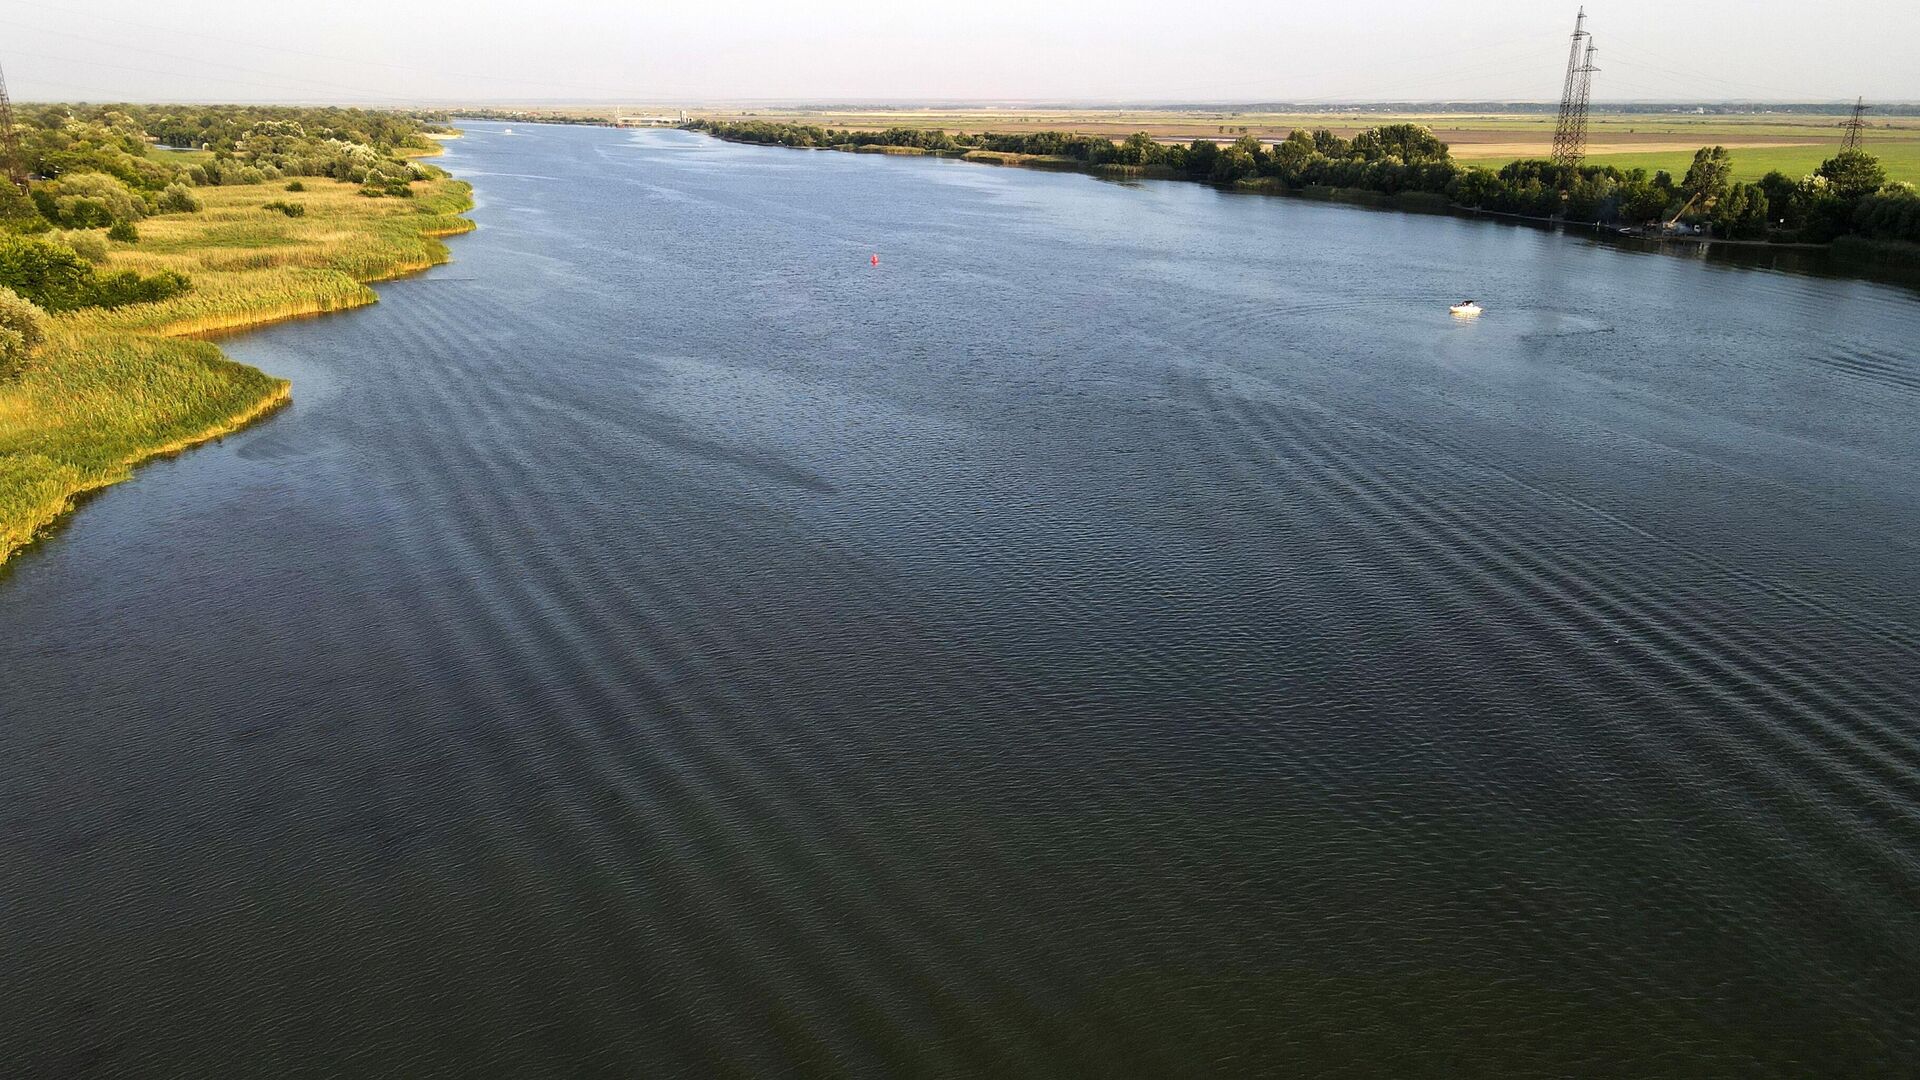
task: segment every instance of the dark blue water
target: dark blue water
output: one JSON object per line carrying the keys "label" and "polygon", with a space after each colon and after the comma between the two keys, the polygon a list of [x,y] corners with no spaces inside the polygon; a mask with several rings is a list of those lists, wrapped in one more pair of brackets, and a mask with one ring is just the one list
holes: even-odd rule
{"label": "dark blue water", "polygon": [[[235,338],[230,353],[295,381],[292,409],[224,443],[142,469],[0,578],[0,1073],[10,1076],[1294,1075],[1893,1076],[1920,1059],[1920,302],[1890,287],[1739,270],[1493,224],[942,162],[737,147],[684,133],[475,125],[444,162],[477,185],[479,226],[442,270],[383,288],[378,307]],[[1446,315],[1463,294],[1489,305],[1477,323]]]}

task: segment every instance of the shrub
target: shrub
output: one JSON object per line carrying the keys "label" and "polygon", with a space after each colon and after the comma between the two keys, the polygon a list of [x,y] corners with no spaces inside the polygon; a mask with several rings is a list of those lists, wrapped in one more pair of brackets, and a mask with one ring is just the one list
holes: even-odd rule
{"label": "shrub", "polygon": [[50,225],[33,200],[10,184],[0,183],[0,226],[12,231],[45,231]]}
{"label": "shrub", "polygon": [[85,306],[90,294],[94,275],[93,268],[71,246],[37,238],[0,236],[0,285],[49,312],[69,311]]}
{"label": "shrub", "polygon": [[69,196],[51,200],[49,219],[71,228],[86,229],[107,227],[115,220],[112,208],[100,200],[87,197]]}
{"label": "shrub", "polygon": [[1853,231],[1862,235],[1879,239],[1920,243],[1920,196],[1907,189],[1890,187],[1862,200],[1855,209],[1852,224]]}
{"label": "shrub", "polygon": [[150,276],[143,277],[135,272],[129,270],[97,277],[92,284],[88,306],[111,308],[137,303],[155,302],[171,298],[191,289],[191,280],[174,270],[162,270]]}
{"label": "shrub", "polygon": [[0,287],[0,378],[10,377],[20,372],[45,339],[46,317],[42,310],[10,289]]}
{"label": "shrub", "polygon": [[189,278],[168,269],[145,278],[132,270],[102,275],[69,245],[32,237],[0,236],[0,284],[48,312],[66,312],[88,307],[111,307],[170,298],[192,288]]}
{"label": "shrub", "polygon": [[164,213],[190,213],[199,212],[202,208],[202,201],[184,184],[174,182],[163,189],[157,200],[158,209]]}
{"label": "shrub", "polygon": [[139,239],[137,230],[131,221],[121,220],[113,223],[106,233],[107,239],[117,242],[131,244],[138,243]]}
{"label": "shrub", "polygon": [[406,198],[414,198],[414,192],[406,181],[397,179],[389,180],[370,179],[358,194],[371,198],[389,197]]}
{"label": "shrub", "polygon": [[[57,223],[76,228],[87,228],[107,225],[119,221],[132,221],[144,216],[145,206],[120,180],[102,173],[85,172],[66,175],[36,191],[36,201],[41,204],[41,212]],[[49,201],[53,212],[47,213]]]}
{"label": "shrub", "polygon": [[306,191],[306,187],[302,181],[296,179],[287,184],[285,190],[289,192],[302,192]]}
{"label": "shrub", "polygon": [[62,234],[60,239],[84,259],[93,264],[104,263],[108,256],[108,247],[106,238],[98,232],[90,231],[78,231]]}
{"label": "shrub", "polygon": [[279,212],[290,218],[303,216],[306,212],[306,207],[302,204],[293,203],[283,200],[277,200],[264,204],[263,209]]}

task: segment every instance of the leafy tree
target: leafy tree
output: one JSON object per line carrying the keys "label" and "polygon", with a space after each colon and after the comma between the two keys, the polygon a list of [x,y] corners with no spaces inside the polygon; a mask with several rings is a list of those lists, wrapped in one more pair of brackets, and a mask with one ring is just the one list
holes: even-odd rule
{"label": "leafy tree", "polygon": [[1469,168],[1460,174],[1448,193],[1455,203],[1465,207],[1484,209],[1496,208],[1505,196],[1507,189],[1501,178],[1491,171],[1481,168]]}
{"label": "leafy tree", "polygon": [[0,378],[12,377],[20,372],[43,343],[46,335],[46,317],[42,310],[10,289],[0,287]]}
{"label": "leafy tree", "polygon": [[1349,144],[1330,130],[1324,128],[1313,131],[1312,136],[1317,151],[1330,158],[1344,158],[1350,151]]}
{"label": "leafy tree", "polygon": [[51,225],[43,215],[33,199],[8,183],[0,183],[0,229],[15,232],[46,231]]}
{"label": "leafy tree", "polygon": [[254,124],[236,140],[234,148],[239,156],[249,160],[270,159],[285,155],[299,148],[306,140],[306,133],[298,122],[285,119],[263,119]]}
{"label": "leafy tree", "polygon": [[1601,221],[1617,216],[1617,183],[1610,175],[1597,174],[1590,176],[1578,176],[1565,189],[1564,213],[1569,219],[1587,221]]}
{"label": "leafy tree", "polygon": [[1716,205],[1712,220],[1717,230],[1726,236],[1740,238],[1756,238],[1765,236],[1768,220],[1769,201],[1764,189],[1757,185],[1742,183],[1734,183]]}
{"label": "leafy tree", "polygon": [[1723,146],[1701,148],[1697,153],[1681,185],[1682,192],[1702,210],[1709,209],[1728,192],[1732,171],[1732,156]]}
{"label": "leafy tree", "polygon": [[86,229],[108,227],[115,223],[114,211],[110,205],[100,200],[88,197],[67,196],[57,202],[57,218],[61,223],[73,228]]}
{"label": "leafy tree", "polygon": [[1872,238],[1920,243],[1920,196],[1909,186],[1885,189],[1862,199],[1854,211],[1851,227],[1853,232]]}
{"label": "leafy tree", "polygon": [[1211,140],[1197,139],[1188,146],[1187,161],[1187,168],[1190,173],[1203,176],[1212,176],[1221,153],[1219,145]]}
{"label": "leafy tree", "polygon": [[1886,175],[1877,158],[1862,151],[1844,151],[1819,165],[1814,174],[1825,179],[1834,195],[1842,199],[1856,199],[1877,192],[1886,182]]}
{"label": "leafy tree", "polygon": [[1310,133],[1296,128],[1285,140],[1275,146],[1272,154],[1275,164],[1281,175],[1292,179],[1302,174],[1313,157],[1319,152]]}
{"label": "leafy tree", "polygon": [[[1225,148],[1215,146],[1211,152],[1202,151],[1201,159],[1209,163],[1204,177],[1216,183],[1231,183],[1237,180],[1259,175],[1267,159],[1265,149],[1258,137],[1249,134],[1242,136]],[[1190,147],[1188,164],[1189,172],[1197,172],[1194,150]]]}
{"label": "leafy tree", "polygon": [[1426,126],[1408,123],[1379,126],[1356,135],[1351,145],[1351,152],[1371,162],[1391,157],[1410,165],[1416,165],[1449,160],[1449,148]]}
{"label": "leafy tree", "polygon": [[[121,221],[133,221],[145,215],[145,205],[117,178],[101,173],[78,173],[68,175],[49,185],[56,209],[62,223],[75,227],[90,227]],[[103,213],[106,221],[98,220]]]}
{"label": "leafy tree", "polygon": [[107,238],[112,241],[129,244],[138,244],[139,236],[136,228],[130,221],[122,220],[114,222],[107,231]]}
{"label": "leafy tree", "polygon": [[1664,220],[1672,200],[1671,192],[1651,182],[1642,182],[1627,187],[1622,193],[1619,210],[1622,219],[1630,223],[1641,224]]}
{"label": "leafy tree", "polygon": [[1776,169],[1766,174],[1757,184],[1767,199],[1770,217],[1781,220],[1789,227],[1798,226],[1802,218],[1800,198],[1800,183]]}
{"label": "leafy tree", "polygon": [[1158,156],[1159,146],[1149,133],[1143,131],[1130,134],[1120,147],[1121,164],[1142,165],[1152,164]]}
{"label": "leafy tree", "polygon": [[1267,148],[1257,135],[1243,134],[1231,144],[1230,149],[1240,152],[1256,162],[1264,162],[1267,157]]}

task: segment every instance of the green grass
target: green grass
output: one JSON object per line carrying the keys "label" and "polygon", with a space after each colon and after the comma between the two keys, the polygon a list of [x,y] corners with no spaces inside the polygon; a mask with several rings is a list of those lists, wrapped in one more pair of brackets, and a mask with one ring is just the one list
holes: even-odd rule
{"label": "green grass", "polygon": [[440,237],[470,230],[471,188],[445,178],[416,184],[416,199],[370,199],[358,195],[359,186],[312,178],[298,199],[309,211],[296,220],[261,206],[283,192],[284,183],[200,189],[204,212],[153,217],[141,223],[142,242],[136,247],[115,245],[107,269],[179,270],[194,279],[193,291],[161,303],[54,316],[48,343],[23,376],[0,385],[0,562],[66,514],[78,495],[126,479],[138,463],[229,432],[283,403],[291,390],[287,382],[225,358],[214,344],[185,336],[361,306],[378,299],[367,283],[428,268],[448,258]]}
{"label": "green grass", "polygon": [[214,156],[212,151],[201,149],[177,149],[150,147],[146,155],[154,160],[170,164],[185,166],[202,163],[211,160]]}
{"label": "green grass", "polygon": [[[1731,149],[1736,180],[1756,180],[1770,171],[1776,170],[1796,178],[1809,174],[1824,161],[1838,152],[1838,144],[1829,142],[1820,145],[1780,147],[1748,147]],[[1879,158],[1890,179],[1920,184],[1920,141],[1902,142],[1870,142],[1866,149]],[[1589,163],[1612,165],[1623,168],[1644,167],[1650,170],[1665,169],[1677,176],[1684,174],[1693,159],[1690,151],[1600,154],[1589,158]]]}

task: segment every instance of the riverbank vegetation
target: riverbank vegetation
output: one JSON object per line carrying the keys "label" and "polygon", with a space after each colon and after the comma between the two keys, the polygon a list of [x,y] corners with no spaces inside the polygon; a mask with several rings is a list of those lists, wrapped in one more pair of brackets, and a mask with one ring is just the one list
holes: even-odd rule
{"label": "riverbank vegetation", "polygon": [[618,107],[599,111],[586,109],[467,107],[454,112],[438,111],[417,112],[412,115],[429,122],[439,124],[451,123],[456,116],[461,119],[519,123],[533,123],[578,126],[613,126],[621,111]]}
{"label": "riverbank vegetation", "polygon": [[1891,183],[1873,155],[1838,152],[1805,177],[1771,173],[1753,183],[1736,181],[1732,152],[1720,147],[1702,148],[1684,174],[1597,164],[1570,170],[1542,160],[1519,160],[1496,169],[1455,161],[1448,145],[1426,126],[1400,122],[1366,129],[1347,139],[1328,129],[1298,129],[1274,144],[1246,134],[1229,143],[1200,138],[1186,144],[1163,142],[1142,131],[1117,141],[1104,136],[1061,132],[959,133],[913,127],[855,130],[776,122],[697,120],[687,126],[728,140],[783,146],[865,151],[886,148],[996,163],[1080,168],[1108,175],[1181,178],[1274,193],[1361,192],[1400,199],[1404,206],[1473,209],[1595,224],[1661,230],[1671,227],[1727,238],[1822,243],[1849,236],[1888,243],[1920,244],[1920,198],[1909,184]]}
{"label": "riverbank vegetation", "polygon": [[[1139,131],[1162,143],[1186,145],[1197,138],[1225,142],[1249,133],[1268,146],[1284,140],[1290,132],[1327,130],[1349,140],[1365,129],[1408,123],[1427,127],[1448,144],[1454,161],[1496,169],[1514,160],[1547,157],[1553,140],[1557,108],[1517,103],[1404,103],[1309,108],[1274,105],[1103,108],[924,106],[777,107],[694,113],[711,120],[775,122],[860,131],[905,127],[972,133],[1075,132],[1120,141]],[[1697,106],[1595,106],[1591,119],[1588,163],[1683,175],[1700,146],[1724,145],[1735,154],[1735,181],[1755,182],[1772,170],[1796,177],[1808,175],[1837,149],[1848,105],[1727,107],[1710,103]],[[1877,103],[1869,115],[1866,147],[1882,161],[1891,179],[1920,183],[1920,110]]]}
{"label": "riverbank vegetation", "polygon": [[[287,400],[288,383],[227,359],[214,344],[188,336],[358,306],[378,299],[367,283],[433,266],[448,254],[437,238],[469,230],[470,188],[413,159],[436,148],[423,124],[394,115],[336,109],[123,106],[23,109],[22,155],[33,176],[26,194],[0,183],[0,527],[0,562],[61,516],[80,494],[119,481],[139,462],[228,432]],[[160,152],[156,139],[188,151]],[[38,334],[14,329],[25,318]]]}

